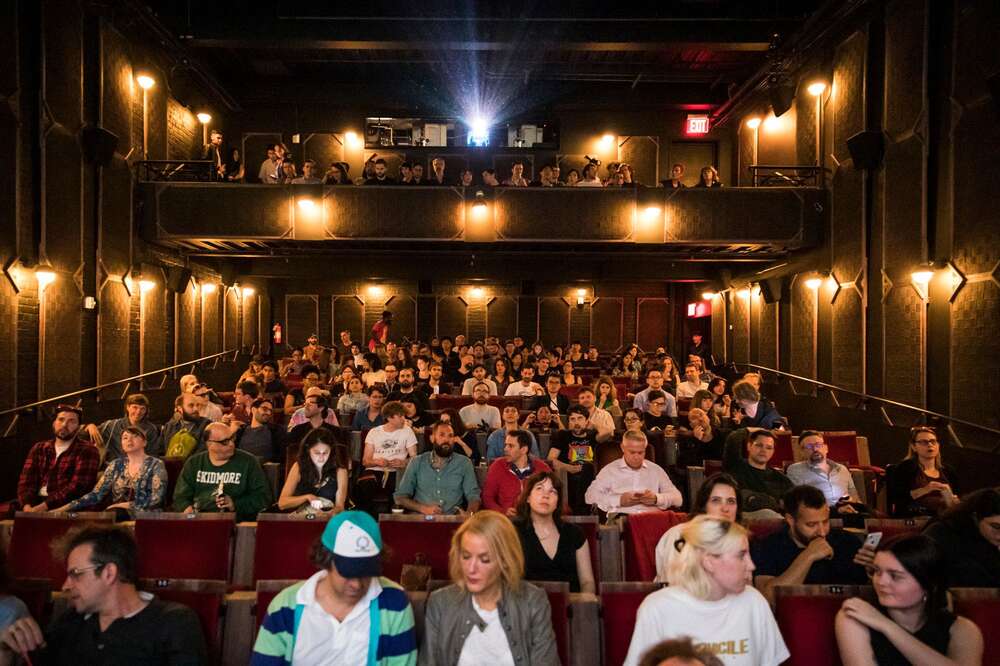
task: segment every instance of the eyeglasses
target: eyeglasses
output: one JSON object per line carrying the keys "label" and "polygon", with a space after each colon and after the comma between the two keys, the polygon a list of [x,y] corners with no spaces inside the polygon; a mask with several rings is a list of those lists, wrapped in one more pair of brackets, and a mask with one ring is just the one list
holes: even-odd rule
{"label": "eyeglasses", "polygon": [[934,444],[938,444],[938,440],[935,438],[931,438],[929,439],[918,439],[913,442],[916,444],[929,445]]}
{"label": "eyeglasses", "polygon": [[83,574],[88,571],[94,571],[95,574],[105,567],[107,563],[102,563],[86,567],[74,568],[67,570],[67,577],[75,581],[79,580]]}

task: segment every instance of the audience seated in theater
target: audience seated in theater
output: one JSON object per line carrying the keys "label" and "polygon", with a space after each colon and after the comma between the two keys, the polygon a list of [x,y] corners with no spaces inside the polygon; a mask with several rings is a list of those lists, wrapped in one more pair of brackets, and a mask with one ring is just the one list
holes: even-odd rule
{"label": "audience seated in theater", "polygon": [[581,179],[580,172],[576,169],[570,169],[567,173],[565,184],[565,186],[570,187],[574,187],[578,185]]}
{"label": "audience seated in theater", "polygon": [[405,425],[405,408],[397,401],[388,401],[383,408],[382,413],[384,423],[368,432],[365,440],[362,461],[364,468],[355,485],[355,499],[358,507],[375,515],[375,505],[377,500],[387,501],[397,486],[397,473],[405,468],[410,458],[416,456],[418,443],[413,430]]}
{"label": "audience seated in theater", "polygon": [[252,520],[271,504],[271,490],[260,464],[255,456],[236,448],[235,439],[228,426],[222,423],[212,423],[206,428],[205,435],[206,451],[194,454],[187,459],[178,478],[173,499],[174,510],[186,513],[199,512],[235,512],[237,521]]}
{"label": "audience seated in theater", "polygon": [[416,666],[417,648],[413,611],[405,591],[394,582],[381,576],[383,545],[377,521],[360,511],[346,511],[331,518],[310,553],[310,560],[320,570],[308,579],[284,589],[270,603],[256,640],[250,664],[254,666],[290,666],[294,664],[376,664],[396,666]]}
{"label": "audience seated in theater", "polygon": [[743,428],[754,427],[769,429],[780,429],[784,428],[786,421],[776,410],[769,401],[762,400],[759,391],[746,381],[739,381],[733,387],[733,399],[738,408],[734,412],[732,416],[733,422]]}
{"label": "audience seated in theater", "polygon": [[[398,380],[399,365],[394,362],[389,362],[383,367],[384,377],[385,380],[377,385],[384,388],[386,393],[397,390],[399,385]],[[422,384],[418,381],[418,388],[423,388]]]}
{"label": "audience seated in theater", "polygon": [[252,380],[242,380],[237,385],[234,391],[233,398],[233,405],[229,413],[223,415],[223,421],[231,425],[234,420],[249,425],[251,418],[250,412],[252,403],[259,395],[259,387],[256,381]]}
{"label": "audience seated in theater", "polygon": [[547,405],[543,405],[527,415],[522,425],[523,428],[529,428],[535,434],[547,434],[552,435],[564,427],[562,421],[558,415],[553,413]]}
{"label": "audience seated in theater", "polygon": [[490,389],[490,395],[495,397],[498,393],[498,388],[496,384],[493,380],[487,378],[487,368],[481,363],[476,363],[472,368],[472,376],[463,382],[461,392],[462,395],[471,395],[473,385],[480,383],[485,383]]}
{"label": "audience seated in theater", "polygon": [[403,185],[413,185],[413,167],[412,163],[408,161],[403,161],[398,168],[398,184]]}
{"label": "audience seated in theater", "polygon": [[279,162],[274,145],[268,145],[267,152],[267,156],[260,166],[258,173],[258,180],[264,184],[276,184],[279,182],[276,176],[277,171],[279,167]]}
{"label": "audience seated in theater", "polygon": [[643,419],[643,415],[638,409],[630,408],[623,413],[623,421],[625,432],[629,432],[630,431],[644,433]]}
{"label": "audience seated in theater", "polygon": [[330,383],[330,392],[332,396],[336,398],[348,392],[348,387],[350,380],[356,376],[361,377],[356,374],[353,359],[341,367],[340,371],[337,375],[333,377]]}
{"label": "audience seated in theater", "polygon": [[676,398],[691,399],[698,390],[707,390],[707,383],[702,381],[700,371],[697,363],[690,362],[685,365],[685,381],[678,383],[676,390]]}
{"label": "audience seated in theater", "polygon": [[560,392],[562,384],[562,377],[559,375],[550,375],[546,377],[544,391],[541,395],[537,395],[532,401],[532,409],[536,410],[542,406],[547,407],[550,412],[554,414],[566,414],[570,406],[570,402],[568,398]]}
{"label": "audience seated in theater", "polygon": [[529,182],[524,176],[524,164],[518,160],[511,167],[511,172],[510,177],[503,182],[503,186],[514,187],[529,187]]}
{"label": "audience seated in theater", "polygon": [[575,525],[560,519],[564,502],[563,487],[558,475],[546,469],[530,476],[523,484],[523,488],[516,500],[516,508],[507,514],[516,516],[515,523],[520,539],[525,561],[525,577],[531,580],[565,582],[569,583],[571,593],[595,593],[596,589],[588,542],[581,529]]}
{"label": "audience seated in theater", "polygon": [[452,426],[453,434],[452,443],[454,452],[469,457],[474,467],[480,464],[481,456],[475,431],[467,431],[457,409],[448,408],[441,411],[438,415],[438,420],[443,423],[448,423]]}
{"label": "audience seated in theater", "polygon": [[958,504],[930,523],[923,532],[936,541],[944,554],[949,587],[1000,587],[1000,488],[987,488],[970,493]]}
{"label": "audience seated in theater", "polygon": [[298,177],[297,169],[295,163],[291,161],[284,161],[281,165],[280,177],[282,183],[289,184]]}
{"label": "audience seated in theater", "polygon": [[531,366],[523,366],[520,370],[520,381],[510,384],[505,392],[505,396],[510,397],[530,397],[541,396],[545,392],[538,383],[534,381],[535,371]]}
{"label": "audience seated in theater", "polygon": [[765,666],[777,666],[790,656],[767,602],[759,592],[746,583],[755,567],[749,553],[747,529],[730,520],[701,515],[686,523],[676,544],[678,552],[673,558],[668,573],[669,586],[648,595],[639,608],[625,666],[637,666],[642,654],[651,646],[666,638],[690,637],[696,644],[707,644],[729,663]]}
{"label": "audience seated in theater", "polygon": [[302,347],[293,347],[291,354],[291,360],[283,363],[279,373],[280,377],[284,379],[290,375],[297,376],[304,374],[303,369],[307,363],[304,359],[304,351]]}
{"label": "audience seated in theater", "polygon": [[561,365],[562,374],[561,375],[563,384],[567,386],[579,385],[581,382],[579,377],[574,374],[574,366],[572,361],[566,360]]}
{"label": "audience seated in theater", "polygon": [[253,354],[246,370],[241,375],[237,382],[237,385],[244,381],[251,380],[258,383],[260,380],[261,371],[264,360],[263,356],[259,354]]}
{"label": "audience seated in theater", "polygon": [[93,488],[100,468],[100,454],[97,448],[80,437],[82,410],[76,406],[58,405],[52,423],[53,438],[34,444],[25,459],[18,483],[17,493],[20,510],[30,512],[51,510],[77,499]]}
{"label": "audience seated in theater", "polygon": [[419,386],[429,396],[444,394],[450,394],[452,389],[451,385],[443,381],[444,368],[441,362],[433,361],[428,364],[428,379]]}
{"label": "audience seated in theater", "polygon": [[748,372],[743,375],[742,380],[750,383],[758,392],[762,391],[763,381],[761,374],[756,372]]}
{"label": "audience seated in theater", "polygon": [[565,471],[568,475],[567,487],[568,502],[574,513],[581,514],[589,513],[590,509],[585,498],[586,491],[595,477],[594,461],[596,456],[597,440],[594,431],[588,427],[588,411],[580,405],[574,405],[568,411],[568,428],[554,433],[547,459],[552,465],[555,471]]}
{"label": "audience seated in theater", "polygon": [[384,422],[381,411],[386,399],[386,389],[379,385],[375,385],[370,388],[367,393],[368,401],[362,409],[358,409],[355,413],[351,427],[356,430],[370,429],[383,424]]}
{"label": "audience seated in theater", "polygon": [[505,432],[503,448],[504,455],[491,462],[484,485],[482,498],[484,508],[501,512],[510,517],[514,516],[516,504],[527,479],[537,472],[550,471],[550,467],[532,451],[535,440],[528,430],[512,429]]}
{"label": "audience seated in theater", "polygon": [[606,513],[632,514],[653,511],[664,511],[672,507],[680,507],[682,500],[681,494],[662,467],[646,459],[647,438],[641,433],[625,432],[621,443],[622,457],[604,466],[586,491],[587,503]]}
{"label": "audience seated in theater", "polygon": [[387,175],[387,162],[382,158],[376,158],[373,163],[372,175],[366,175],[363,185],[395,185],[396,181]]}
{"label": "audience seated in theater", "polygon": [[787,468],[786,473],[794,485],[807,485],[815,487],[823,493],[834,517],[840,517],[844,514],[868,513],[867,508],[862,504],[851,474],[846,465],[837,463],[828,458],[829,447],[825,442],[822,433],[814,430],[804,430],[799,435],[799,445],[809,455],[808,459],[794,463]]}
{"label": "audience seated in theater", "polygon": [[160,600],[136,589],[138,564],[137,547],[129,530],[121,526],[85,524],[72,529],[53,546],[60,560],[65,560],[67,576],[62,588],[69,605],[43,630],[32,616],[22,617],[3,632],[0,664],[11,664],[15,654],[22,656],[18,663],[72,666],[90,664],[209,664],[200,623],[194,612],[185,606]]}
{"label": "audience seated in theater", "polygon": [[595,402],[596,406],[608,412],[614,418],[620,418],[622,415],[622,410],[618,399],[617,390],[611,378],[606,376],[601,376],[593,382],[591,388],[595,394],[596,398]]}
{"label": "audience seated in theater", "polygon": [[727,380],[721,377],[714,377],[708,384],[708,391],[712,394],[714,402],[713,407],[717,415],[723,419],[730,419],[732,398],[727,392]]}
{"label": "audience seated in theater", "polygon": [[267,398],[258,398],[251,404],[251,422],[248,426],[238,421],[229,422],[229,426],[235,436],[235,441],[237,448],[255,456],[262,462],[278,461],[278,453],[283,450],[286,430],[279,424],[273,422],[274,406]]}
{"label": "audience seated in theater", "polygon": [[[729,474],[719,473],[708,477],[700,486],[687,519],[702,515],[743,523],[742,506],[737,484]],[[667,583],[669,567],[677,552],[676,543],[680,538],[686,523],[678,523],[665,532],[655,547],[656,582]]]}
{"label": "audience seated in theater", "polygon": [[323,180],[323,185],[353,185],[354,183],[349,175],[350,165],[345,162],[331,162],[330,166]]}
{"label": "audience seated in theater", "polygon": [[199,414],[200,400],[192,393],[183,393],[175,399],[175,410],[172,419],[163,425],[158,443],[164,449],[157,451],[152,450],[147,446],[147,451],[153,455],[164,454],[168,457],[180,457],[185,458],[195,452],[204,450],[203,438],[205,429],[211,422]]}
{"label": "audience seated in theater", "polygon": [[485,169],[481,174],[481,178],[484,186],[489,187],[496,187],[500,185],[500,183],[496,176],[496,173],[494,169]]}
{"label": "audience seated in theater", "polygon": [[714,429],[706,412],[700,408],[692,407],[688,413],[688,421],[691,429],[682,429],[677,437],[678,465],[684,466],[703,465],[705,460],[718,460],[722,458],[724,443],[728,433]]}
{"label": "audience seated in theater", "polygon": [[[781,518],[781,502],[784,496],[794,485],[783,473],[767,466],[774,454],[774,434],[766,429],[750,430],[743,428],[734,431],[726,438],[723,457],[723,469],[737,481],[742,495],[743,507],[749,518]],[[745,446],[747,453],[746,459],[742,454]]]}
{"label": "audience seated in theater", "polygon": [[503,395],[511,384],[519,380],[512,371],[510,365],[510,361],[504,356],[496,356],[491,363],[492,370],[488,378],[493,381],[497,388],[498,395]]}
{"label": "audience seated in theater", "polygon": [[559,662],[548,597],[544,591],[524,580],[525,563],[517,532],[508,518],[494,511],[481,511],[468,519],[454,532],[449,557],[449,569],[453,585],[432,592],[427,602],[424,633],[420,651],[420,663],[430,665],[457,664],[529,664],[533,666],[557,666]]}
{"label": "audience seated in theater", "polygon": [[452,185],[451,179],[445,174],[446,166],[445,158],[440,157],[434,157],[431,162],[431,170],[428,175],[427,184],[438,186],[448,186]]}
{"label": "audience seated in theater", "polygon": [[58,512],[68,511],[72,512],[97,508],[108,510],[118,509],[129,513],[158,510],[164,507],[168,478],[163,461],[146,453],[146,432],[135,426],[128,426],[120,435],[122,454],[109,462],[93,489],[88,493],[54,510]]}
{"label": "audience seated in theater", "polygon": [[468,430],[479,430],[490,431],[501,427],[501,415],[498,408],[487,404],[489,396],[489,386],[481,382],[473,387],[472,395],[474,402],[461,408],[459,413],[462,420]]}
{"label": "audience seated in theater", "polygon": [[858,597],[846,600],[836,618],[835,629],[841,660],[845,666],[875,666],[903,664],[977,666],[983,662],[983,636],[979,628],[969,619],[954,615],[948,608],[945,561],[935,542],[924,535],[901,535],[880,544],[874,557],[872,581],[879,602],[875,606]]}
{"label": "audience seated in theater", "polygon": [[579,390],[577,395],[578,405],[584,408],[588,416],[587,428],[594,430],[597,441],[603,442],[609,440],[614,433],[614,422],[612,417],[607,411],[596,406],[596,397],[592,389],[588,387],[584,387]]}
{"label": "audience seated in theater", "polygon": [[663,641],[652,647],[642,656],[638,666],[724,666],[723,662],[712,653],[709,646],[705,645],[694,646],[690,638],[683,638]]}
{"label": "audience seated in theater", "polygon": [[339,332],[339,341],[336,346],[340,358],[345,361],[353,356],[352,350],[356,344],[351,337],[351,332],[348,330],[344,330]]}
{"label": "audience seated in theater", "polygon": [[289,470],[277,502],[280,511],[313,512],[329,510],[344,511],[348,494],[350,461],[347,448],[338,443],[327,428],[317,428],[312,430],[302,439],[296,461]]}
{"label": "audience seated in theater", "polygon": [[261,372],[261,383],[262,395],[277,401],[283,408],[284,399],[288,389],[278,376],[278,366],[274,361],[268,360],[262,365]]}
{"label": "audience seated in theater", "polygon": [[657,390],[646,393],[646,403],[647,407],[643,417],[644,428],[648,431],[663,431],[676,425],[676,418],[668,415],[666,409],[668,402],[668,396],[663,390]]}
{"label": "audience seated in theater", "polygon": [[125,402],[125,414],[122,418],[106,420],[99,425],[89,424],[85,426],[91,441],[102,453],[104,460],[110,461],[122,456],[121,436],[126,428],[133,427],[141,429],[145,434],[145,440],[150,443],[150,450],[160,450],[158,441],[160,436],[159,427],[149,420],[149,402],[145,395],[138,393],[127,396]]}
{"label": "audience seated in theater", "polygon": [[337,410],[341,413],[362,411],[367,407],[369,399],[365,392],[362,380],[355,376],[347,382],[347,390],[339,399],[337,403]]}
{"label": "audience seated in theater", "polygon": [[378,384],[384,384],[386,379],[381,357],[375,353],[370,352],[364,354],[364,363],[362,377],[365,388]]}
{"label": "audience seated in theater", "polygon": [[683,182],[684,170],[684,165],[679,163],[672,164],[670,179],[662,181],[660,182],[665,188],[680,189],[686,188],[686,186]]}
{"label": "audience seated in theater", "polygon": [[427,412],[421,411],[417,398],[417,394],[411,393],[399,397],[398,402],[403,405],[406,425],[412,428],[416,432],[422,429],[426,426],[432,425],[436,420],[433,415]]}
{"label": "audience seated in theater", "polygon": [[866,566],[871,565],[874,553],[874,547],[863,544],[858,537],[839,528],[830,528],[830,508],[822,492],[812,486],[800,485],[790,490],[784,498],[786,524],[778,531],[754,542],[751,550],[756,569],[755,586],[772,602],[774,587],[780,585],[796,585],[865,584],[867,580]]}
{"label": "audience seated in theater", "polygon": [[665,404],[663,408],[663,414],[669,417],[676,418],[677,414],[676,402],[674,396],[663,391],[664,381],[664,376],[663,372],[658,366],[649,370],[646,375],[647,387],[635,394],[632,406],[644,413],[648,411],[649,401],[649,394],[653,391],[660,391],[665,393]]}
{"label": "audience seated in theater", "polygon": [[330,405],[331,398],[328,392],[318,387],[314,387],[309,390],[304,404],[292,417],[289,422],[288,434],[284,441],[291,443],[298,443],[313,428],[326,427],[333,432],[339,425],[335,411]]}
{"label": "audience seated in theater", "polygon": [[323,387],[321,372],[317,366],[311,364],[307,364],[303,366],[301,375],[302,383],[301,387],[292,389],[286,394],[283,405],[283,414],[292,414],[303,405],[306,393],[313,387]]}
{"label": "audience seated in theater", "polygon": [[198,383],[191,388],[191,392],[195,395],[199,402],[199,414],[210,421],[221,421],[223,415],[221,407],[217,404],[211,401],[210,395],[214,393],[210,387],[204,383]]}
{"label": "audience seated in theater", "polygon": [[719,181],[718,172],[714,166],[709,165],[701,168],[699,180],[695,187],[702,188],[722,187],[724,185]]}
{"label": "audience seated in theater", "polygon": [[689,409],[699,409],[705,413],[713,429],[721,433],[723,439],[732,429],[732,423],[728,415],[728,409],[724,410],[717,409],[716,395],[709,390],[699,390],[693,397]]}
{"label": "audience seated in theater", "polygon": [[[486,456],[487,464],[492,464],[493,461],[506,455],[506,438],[509,433],[520,429],[519,419],[520,411],[516,406],[506,405],[503,409],[501,415],[501,427],[490,433],[486,443]],[[535,436],[529,430],[530,451],[533,456],[541,456]]]}
{"label": "audience seated in theater", "polygon": [[481,494],[474,468],[468,456],[454,454],[454,432],[450,423],[437,422],[432,427],[430,440],[431,450],[416,456],[409,462],[394,492],[395,503],[407,510],[427,515],[473,513],[478,510],[481,502]]}
{"label": "audience seated in theater", "polygon": [[415,371],[411,368],[402,368],[399,372],[399,386],[387,396],[387,400],[392,401],[397,401],[406,396],[412,397],[417,405],[420,413],[426,412],[429,408],[428,396],[424,391],[417,388],[415,381]]}
{"label": "audience seated in theater", "polygon": [[583,169],[581,179],[574,185],[577,187],[603,187],[603,183],[598,176],[598,168],[601,162],[588,159],[588,164]]}
{"label": "audience seated in theater", "polygon": [[427,181],[424,177],[424,172],[425,168],[423,163],[418,162],[412,163],[412,179],[409,185],[418,186],[427,185]]}
{"label": "audience seated in theater", "polygon": [[318,173],[316,165],[314,161],[310,159],[305,159],[302,164],[302,175],[291,180],[290,183],[293,185],[318,185],[323,183],[323,180],[318,177]]}
{"label": "audience seated in theater", "polygon": [[893,517],[902,518],[917,516],[935,516],[958,503],[959,483],[958,474],[954,468],[942,462],[939,442],[935,429],[928,426],[916,426],[910,430],[910,442],[906,458],[898,464],[891,465],[887,471],[887,494],[888,510]]}

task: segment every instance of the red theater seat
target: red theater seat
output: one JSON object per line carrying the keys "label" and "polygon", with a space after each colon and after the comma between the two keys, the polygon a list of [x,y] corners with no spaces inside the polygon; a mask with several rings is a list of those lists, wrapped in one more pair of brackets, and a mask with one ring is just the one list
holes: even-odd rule
{"label": "red theater seat", "polygon": [[[704,473],[706,479],[723,471],[723,466],[722,461],[707,459],[703,461]],[[695,500],[692,496],[691,501]]]}
{"label": "red theater seat", "polygon": [[90,522],[111,523],[114,519],[114,512],[102,512],[70,514],[64,513],[35,513],[17,512],[15,516],[8,551],[8,565],[11,575],[16,578],[29,579],[47,579],[55,590],[61,589],[66,577],[66,562],[56,560],[52,553],[51,544],[66,533],[71,527]]}
{"label": "red theater seat", "polygon": [[575,525],[580,528],[588,542],[591,561],[595,582],[600,583],[600,563],[599,546],[598,541],[600,537],[599,526],[599,520],[597,516],[574,516],[563,514],[561,520]]}
{"label": "red theater seat", "polygon": [[921,532],[930,518],[888,519],[872,519],[870,518],[865,520],[866,533],[881,532],[883,541],[893,537],[905,534],[916,534]]}
{"label": "red theater seat", "polygon": [[839,666],[841,662],[833,628],[835,617],[845,599],[858,596],[871,601],[875,597],[872,588],[865,586],[838,586],[803,585],[799,586],[775,586],[775,616],[791,656],[785,664],[792,666]]}
{"label": "red theater seat", "polygon": [[383,575],[398,582],[403,564],[411,564],[415,562],[417,553],[423,553],[432,569],[432,579],[448,579],[448,556],[452,535],[465,518],[458,516],[435,516],[432,520],[428,520],[422,515],[381,514],[379,518],[379,523],[385,550],[383,557]]}
{"label": "red theater seat", "polygon": [[53,589],[51,580],[46,579],[23,579],[11,581],[8,592],[23,601],[32,617],[43,627],[48,624],[50,607],[49,603]]}
{"label": "red theater seat", "polygon": [[584,386],[579,384],[578,385],[562,386],[559,391],[559,393],[567,397],[571,404],[575,404],[577,401],[579,392]]}
{"label": "red theater seat", "polygon": [[[769,466],[784,471],[785,465],[796,461],[794,450],[792,434],[788,431],[773,431],[775,435],[775,451],[773,456],[770,461]],[[742,454],[746,457],[746,446],[744,446]],[[840,463],[840,459],[831,456],[831,459],[836,460]]]}
{"label": "red theater seat", "polygon": [[458,395],[439,394],[431,399],[430,404],[431,408],[435,410],[442,410],[452,408],[457,409],[473,403],[473,399],[471,395],[468,396]]}
{"label": "red theater seat", "polygon": [[191,579],[228,581],[230,576],[235,518],[234,514],[194,514],[149,512],[138,514],[135,524],[135,536],[138,548],[140,577],[156,579]]}
{"label": "red theater seat", "polygon": [[860,467],[862,464],[858,451],[858,444],[857,433],[853,431],[836,431],[832,432],[823,432],[823,438],[829,450],[828,455],[830,459],[846,465],[850,467]]}
{"label": "red theater seat", "polygon": [[191,608],[199,618],[211,661],[215,661],[221,653],[221,625],[220,618],[224,611],[224,597],[226,593],[226,581],[217,580],[141,579],[140,588],[154,594],[162,600],[178,603]]}
{"label": "red theater seat", "polygon": [[262,580],[305,579],[314,574],[317,570],[310,560],[309,554],[312,546],[322,533],[330,516],[326,515],[316,515],[312,518],[303,515],[283,514],[262,514],[257,517],[254,557],[254,582]]}
{"label": "red theater seat", "polygon": [[750,534],[751,540],[762,539],[772,534],[781,530],[786,523],[783,519],[756,519],[746,521],[746,526]]}
{"label": "red theater seat", "polygon": [[635,623],[638,608],[647,595],[660,588],[659,584],[648,582],[606,582],[599,585],[603,634],[603,663],[610,666],[623,664],[628,651]]}
{"label": "red theater seat", "polygon": [[995,632],[1000,626],[1000,589],[992,588],[954,588],[950,590],[953,600],[955,613],[967,618],[976,624],[982,630],[984,641],[984,651],[982,663],[994,665],[1000,664],[1000,636]]}
{"label": "red theater seat", "polygon": [[656,575],[655,548],[663,534],[672,527],[687,520],[687,513],[668,511],[662,512],[656,511],[629,515],[626,520],[623,536],[624,542],[626,579],[630,581],[653,581]]}
{"label": "red theater seat", "polygon": [[562,664],[570,664],[569,617],[569,584],[565,582],[539,581],[529,581],[546,591],[550,605],[552,625],[556,640],[559,658]]}

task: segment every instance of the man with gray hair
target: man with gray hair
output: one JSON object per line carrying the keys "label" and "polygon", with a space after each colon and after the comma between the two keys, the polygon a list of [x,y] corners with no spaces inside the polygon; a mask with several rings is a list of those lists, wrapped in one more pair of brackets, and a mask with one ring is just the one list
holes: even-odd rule
{"label": "man with gray hair", "polygon": [[660,510],[664,511],[672,507],[680,507],[683,498],[662,467],[646,459],[647,439],[641,431],[625,431],[621,445],[623,456],[603,467],[586,491],[586,502],[607,513],[637,513]]}

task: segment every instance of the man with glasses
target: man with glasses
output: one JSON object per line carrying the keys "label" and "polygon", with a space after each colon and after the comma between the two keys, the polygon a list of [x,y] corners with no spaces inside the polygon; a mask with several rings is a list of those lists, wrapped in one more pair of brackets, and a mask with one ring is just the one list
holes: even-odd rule
{"label": "man with glasses", "polygon": [[271,504],[271,491],[260,464],[255,456],[236,448],[235,439],[228,426],[222,423],[212,423],[205,431],[206,451],[192,455],[185,463],[178,479],[174,495],[174,509],[185,513],[202,512],[236,512],[238,521],[252,520]]}
{"label": "man with glasses", "polygon": [[537,409],[544,406],[552,413],[559,414],[566,414],[570,404],[569,399],[560,392],[562,385],[562,378],[558,375],[550,375],[545,378],[545,393],[536,397],[533,401],[532,405],[532,409]]}
{"label": "man with glasses", "polygon": [[26,663],[74,666],[88,664],[208,664],[208,657],[199,620],[192,610],[182,605],[157,599],[151,594],[137,590],[137,550],[135,541],[128,530],[120,526],[84,525],[71,529],[57,544],[56,549],[66,561],[67,575],[62,590],[66,595],[69,607],[43,631],[34,618],[20,618],[3,632],[0,664],[10,664],[16,654]]}
{"label": "man with glasses", "polygon": [[648,411],[649,394],[653,391],[662,391],[665,395],[664,413],[668,416],[675,418],[677,417],[676,401],[673,396],[663,390],[664,379],[662,369],[660,368],[652,368],[647,373],[646,377],[647,383],[647,387],[635,395],[633,403],[633,407],[640,410],[644,413]]}
{"label": "man with glasses", "polygon": [[820,432],[812,430],[805,430],[799,436],[799,444],[808,455],[808,459],[790,465],[786,471],[788,478],[796,485],[808,485],[816,488],[824,494],[834,516],[844,513],[855,514],[859,511],[851,504],[861,504],[860,497],[848,468],[844,465],[834,462],[827,457],[829,449]]}
{"label": "man with glasses", "polygon": [[643,415],[644,428],[649,431],[657,430],[662,431],[668,428],[676,425],[676,419],[666,413],[668,395],[663,391],[657,390],[648,392],[647,409]]}
{"label": "man with glasses", "polygon": [[94,487],[99,471],[100,453],[92,444],[79,438],[82,410],[72,405],[58,405],[52,425],[54,438],[36,443],[29,452],[22,469],[18,483],[17,496],[22,510],[27,512],[46,511],[60,507],[84,495]]}

